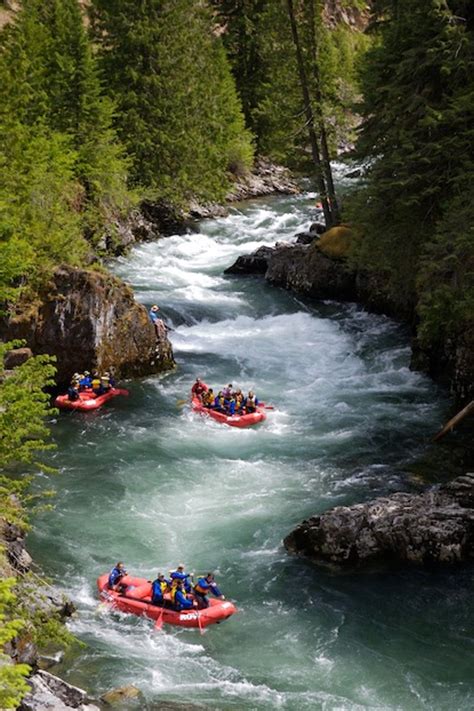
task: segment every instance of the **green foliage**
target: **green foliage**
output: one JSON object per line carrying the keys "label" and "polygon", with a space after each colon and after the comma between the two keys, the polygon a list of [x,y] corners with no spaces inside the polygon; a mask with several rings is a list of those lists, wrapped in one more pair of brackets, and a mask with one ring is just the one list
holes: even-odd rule
{"label": "green foliage", "polygon": [[80,216],[74,205],[82,199],[83,192],[74,174],[75,155],[66,137],[38,127],[34,129],[15,122],[3,123],[5,129],[0,150],[0,301],[11,300],[24,292],[27,286],[30,292],[39,286],[59,262],[80,263],[87,251],[87,244],[83,237]]}
{"label": "green foliage", "polygon": [[96,63],[86,34],[77,0],[25,0],[15,19],[0,32],[0,130],[2,137],[0,151],[0,302],[15,300],[25,292],[32,293],[47,281],[52,269],[61,262],[81,264],[89,251],[85,237],[93,238],[105,221],[130,207],[135,200],[126,187],[128,164],[112,127],[113,108],[109,98],[103,96]]}
{"label": "green foliage", "polygon": [[[39,468],[44,471],[50,470],[37,460],[38,454],[52,448],[47,441],[50,434],[44,419],[55,411],[49,406],[49,397],[43,389],[54,382],[55,369],[49,356],[37,356],[28,360],[8,374],[4,368],[4,356],[7,350],[22,343],[0,344],[0,519],[27,527],[26,512],[22,506],[31,499],[28,490],[32,475],[20,476],[14,474],[14,467],[25,464],[30,470]],[[16,579],[2,577],[0,581],[0,709],[16,708],[28,688],[24,678],[31,669],[25,664],[14,665],[3,651],[6,644],[27,628],[35,639],[49,638],[51,633],[58,634],[50,617],[32,619],[28,612],[25,595],[16,596],[15,591],[19,584]],[[0,570],[5,571],[6,565],[4,553],[0,549]]]}
{"label": "green foliage", "polygon": [[438,224],[434,238],[428,244],[421,263],[418,284],[420,296],[418,308],[421,320],[419,331],[419,337],[422,344],[436,343],[446,337],[459,332],[474,321],[474,209],[474,182],[470,187],[462,186],[458,193],[446,206],[443,219]]}
{"label": "green foliage", "polygon": [[145,3],[137,3],[132,0],[94,0],[92,18],[103,71],[111,96],[117,105],[116,122],[119,133],[133,159],[132,177],[135,183],[146,187],[152,195],[183,201],[192,194],[207,198],[218,198],[224,196],[229,180],[229,171],[232,166],[249,167],[252,157],[250,134],[246,131],[239,101],[221,41],[213,32],[212,15],[204,2],[197,4],[187,0],[151,0]]}
{"label": "green foliage", "polygon": [[366,56],[363,76],[365,120],[359,147],[362,158],[371,160],[365,184],[353,200],[352,219],[364,232],[354,255],[356,266],[385,274],[387,291],[399,303],[413,310],[418,303],[420,337],[425,344],[446,337],[462,328],[473,315],[472,266],[474,258],[472,186],[474,182],[472,147],[474,139],[474,21],[472,7],[458,0],[434,0],[421,4],[415,0],[380,0],[377,4],[376,40]]}
{"label": "green foliage", "polygon": [[18,479],[7,475],[7,470],[14,465],[21,464],[52,471],[37,460],[37,455],[51,448],[52,444],[48,443],[49,433],[45,418],[56,411],[50,407],[48,394],[43,389],[54,384],[55,368],[51,357],[42,355],[31,358],[7,375],[4,369],[4,355],[8,349],[19,344],[11,343],[0,343],[0,461],[2,465],[0,472],[0,516],[17,523],[24,523],[24,509],[11,503],[12,494],[21,499],[25,499],[30,480],[29,475]]}
{"label": "green foliage", "polygon": [[[212,0],[224,29],[223,36],[244,108],[247,123],[256,135],[258,150],[293,166],[304,167],[308,160],[307,137],[294,47],[291,35],[286,0]],[[356,65],[369,43],[369,38],[342,23],[330,29],[323,22],[323,2],[315,0],[315,35],[319,46],[318,65],[323,92],[322,109],[332,129],[330,137],[333,149],[341,137],[348,138],[353,120],[351,110],[359,92]],[[308,0],[295,0],[295,10],[302,37],[308,76],[311,76],[310,30],[308,16]],[[348,6],[354,7],[354,0],[349,0]]]}
{"label": "green foliage", "polygon": [[[23,621],[17,618],[11,618],[11,611],[16,599],[12,589],[16,581],[12,578],[0,578],[0,709],[13,709],[17,708],[22,698],[27,692],[29,688],[25,679],[30,670],[30,666],[23,664],[15,665],[6,654],[2,652],[7,642],[9,642],[20,632],[24,625]],[[0,556],[4,555],[0,551]]]}

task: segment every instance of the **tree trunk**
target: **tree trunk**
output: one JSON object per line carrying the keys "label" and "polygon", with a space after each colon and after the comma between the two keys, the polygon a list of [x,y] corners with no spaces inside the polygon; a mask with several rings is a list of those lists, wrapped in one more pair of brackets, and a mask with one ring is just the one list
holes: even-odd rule
{"label": "tree trunk", "polygon": [[318,47],[316,33],[316,16],[314,4],[314,0],[305,0],[309,11],[310,42],[314,88],[316,99],[316,104],[315,108],[316,112],[321,140],[321,144],[322,162],[326,180],[333,224],[340,224],[340,213],[333,179],[329,153],[325,123],[322,107],[322,99],[321,82],[318,61]]}
{"label": "tree trunk", "polygon": [[315,122],[310,97],[308,83],[301,48],[294,11],[293,0],[287,0],[288,12],[296,55],[301,89],[303,97],[306,120],[310,142],[313,161],[315,168],[317,184],[323,206],[324,215],[327,229],[331,228],[333,221],[324,176],[324,171],[321,161],[318,143],[315,130]]}

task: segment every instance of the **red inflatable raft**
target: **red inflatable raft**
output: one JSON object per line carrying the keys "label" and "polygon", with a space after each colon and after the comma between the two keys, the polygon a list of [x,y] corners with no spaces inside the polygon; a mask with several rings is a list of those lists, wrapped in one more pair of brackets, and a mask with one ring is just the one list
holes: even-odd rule
{"label": "red inflatable raft", "polygon": [[54,402],[55,406],[61,409],[67,409],[85,411],[89,411],[97,409],[103,405],[106,402],[119,395],[129,396],[129,391],[125,389],[111,388],[108,392],[96,397],[90,389],[79,392],[79,399],[73,401],[69,399],[67,394],[57,396]]}
{"label": "red inflatable raft", "polygon": [[234,427],[245,428],[266,420],[265,407],[262,405],[257,405],[257,412],[239,415],[228,415],[211,408],[204,407],[202,403],[198,397],[192,397],[192,406],[193,410],[211,418],[217,421]]}
{"label": "red inflatable raft", "polygon": [[128,586],[124,593],[108,589],[108,573],[98,577],[97,584],[101,599],[112,607],[123,612],[147,617],[154,620],[156,628],[160,629],[163,623],[189,628],[197,628],[201,630],[213,624],[219,623],[227,619],[237,611],[232,602],[213,598],[209,598],[209,607],[204,609],[184,610],[180,612],[151,604],[151,583],[145,579],[126,575],[122,580],[120,584]]}

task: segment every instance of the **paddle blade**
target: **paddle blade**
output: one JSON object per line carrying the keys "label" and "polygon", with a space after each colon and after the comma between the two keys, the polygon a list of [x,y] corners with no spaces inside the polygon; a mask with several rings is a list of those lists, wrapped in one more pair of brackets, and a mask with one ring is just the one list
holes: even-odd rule
{"label": "paddle blade", "polygon": [[181,407],[187,404],[188,400],[186,399],[182,400],[178,400],[176,404],[177,407]]}
{"label": "paddle blade", "polygon": [[154,626],[154,630],[157,631],[161,631],[163,626],[163,615],[160,616],[160,617],[156,619]]}

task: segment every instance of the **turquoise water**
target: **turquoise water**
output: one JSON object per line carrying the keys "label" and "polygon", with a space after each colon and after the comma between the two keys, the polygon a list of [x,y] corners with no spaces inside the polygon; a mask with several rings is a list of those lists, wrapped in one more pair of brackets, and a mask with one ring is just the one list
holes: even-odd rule
{"label": "turquoise water", "polygon": [[[116,273],[133,285],[138,299],[146,304],[159,303],[170,324],[178,369],[172,374],[127,383],[132,394],[90,414],[63,413],[54,424],[57,498],[55,511],[38,515],[29,547],[42,568],[74,598],[80,612],[70,627],[87,645],[69,653],[56,671],[93,694],[130,683],[140,688],[148,705],[165,700],[201,703],[213,709],[468,709],[474,706],[472,571],[398,571],[348,576],[333,576],[285,553],[281,539],[302,519],[333,506],[360,501],[413,485],[406,467],[421,453],[446,412],[447,401],[429,380],[409,370],[409,340],[405,329],[386,318],[365,313],[355,305],[310,302],[265,284],[262,279],[225,277],[222,272],[241,253],[288,238],[311,221],[308,211],[314,200],[308,195],[252,202],[233,210],[228,218],[201,222],[196,232],[139,246],[112,265]],[[149,621],[112,613],[98,607],[94,580],[121,558],[130,572],[148,577],[182,562],[193,571],[213,570],[226,595],[237,602],[239,613],[225,623],[208,629],[205,634],[171,628],[157,634]],[[231,429],[199,417],[176,403],[186,397],[196,374],[217,388],[227,383],[256,389],[258,396],[276,407],[261,426],[248,430]]]}

